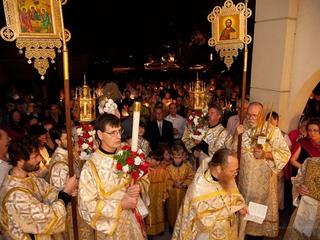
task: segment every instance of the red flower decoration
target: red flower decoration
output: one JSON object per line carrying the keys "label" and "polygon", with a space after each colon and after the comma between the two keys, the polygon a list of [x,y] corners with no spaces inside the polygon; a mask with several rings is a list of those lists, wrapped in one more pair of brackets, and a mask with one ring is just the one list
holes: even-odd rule
{"label": "red flower decoration", "polygon": [[94,142],[95,138],[95,133],[96,133],[93,125],[89,124],[80,123],[80,125],[76,127],[77,139],[77,143],[79,147],[79,150],[78,150],[80,158],[84,160],[86,160],[90,158],[92,154],[95,150],[95,146]]}
{"label": "red flower decoration", "polygon": [[147,171],[149,166],[149,163],[145,161],[142,165],[139,166],[139,168],[143,171]]}
{"label": "red flower decoration", "polygon": [[117,163],[116,166],[117,170],[121,171],[122,169],[122,165],[119,163]]}
{"label": "red flower decoration", "polygon": [[134,163],[134,159],[131,157],[129,157],[126,161],[129,166],[132,166]]}
{"label": "red flower decoration", "polygon": [[131,150],[131,147],[128,145],[124,145],[122,148],[122,150]]}
{"label": "red flower decoration", "polygon": [[82,144],[84,144],[84,139],[83,138],[79,138],[78,143],[81,147]]}
{"label": "red flower decoration", "polygon": [[137,171],[132,174],[132,178],[136,181],[138,178],[139,180],[139,171]]}
{"label": "red flower decoration", "polygon": [[148,168],[149,164],[145,159],[145,155],[140,148],[136,153],[132,151],[130,146],[125,144],[117,154],[115,154],[114,158],[116,162],[116,168],[118,171],[119,175],[126,174],[132,175],[131,176],[134,181],[135,181],[142,177],[143,176],[148,172]]}
{"label": "red flower decoration", "polygon": [[196,110],[191,113],[188,117],[188,127],[190,131],[190,137],[196,140],[201,141],[205,134],[204,128],[205,128],[207,120],[206,121],[207,113],[207,108],[205,108],[201,110]]}
{"label": "red flower decoration", "polygon": [[90,136],[91,135],[87,132],[84,132],[83,135],[84,138],[89,138]]}

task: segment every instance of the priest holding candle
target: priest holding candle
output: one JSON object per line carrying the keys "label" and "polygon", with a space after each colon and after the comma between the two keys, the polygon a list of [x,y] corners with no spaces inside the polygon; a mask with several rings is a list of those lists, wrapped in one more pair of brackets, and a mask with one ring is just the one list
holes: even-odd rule
{"label": "priest holding candle", "polygon": [[[120,151],[121,141],[121,134],[122,132],[120,119],[112,114],[104,113],[97,118],[95,123],[97,134],[100,140],[100,145],[91,158],[84,164],[79,181],[79,211],[80,215],[90,226],[96,230],[97,239],[145,239],[141,222],[137,217],[136,212],[139,197],[144,200],[147,199],[148,182],[146,177],[141,177],[136,181],[132,181],[132,177],[126,169],[130,167],[128,159],[126,159],[127,166],[119,168],[120,164],[116,161],[116,157],[124,153],[123,147]],[[135,128],[135,123],[139,125],[140,111],[135,111],[133,123],[132,152],[136,151],[139,152],[137,148],[138,132],[138,127]],[[135,110],[139,110],[139,102],[138,105]]]}

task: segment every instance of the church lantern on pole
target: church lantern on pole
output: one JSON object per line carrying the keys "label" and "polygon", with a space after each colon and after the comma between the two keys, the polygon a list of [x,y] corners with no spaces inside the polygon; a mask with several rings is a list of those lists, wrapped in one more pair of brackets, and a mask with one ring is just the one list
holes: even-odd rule
{"label": "church lantern on pole", "polygon": [[199,73],[197,72],[196,74],[197,76],[195,81],[191,82],[190,91],[189,96],[190,94],[190,105],[193,110],[201,110],[207,108],[210,100],[211,99],[211,95],[207,89],[204,81],[199,79]]}
{"label": "church lantern on pole", "polygon": [[75,120],[76,120],[83,123],[88,123],[94,121],[96,118],[96,98],[95,91],[90,88],[86,83],[86,79],[84,80],[84,84],[82,87],[76,88],[76,91],[74,101],[74,116]]}

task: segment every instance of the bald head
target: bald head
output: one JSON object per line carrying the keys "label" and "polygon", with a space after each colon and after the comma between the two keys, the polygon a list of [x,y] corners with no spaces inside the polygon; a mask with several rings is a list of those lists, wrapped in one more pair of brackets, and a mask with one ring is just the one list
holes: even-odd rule
{"label": "bald head", "polygon": [[250,104],[249,102],[249,107],[252,106],[259,107],[262,111],[263,107],[263,104],[259,102],[251,102]]}

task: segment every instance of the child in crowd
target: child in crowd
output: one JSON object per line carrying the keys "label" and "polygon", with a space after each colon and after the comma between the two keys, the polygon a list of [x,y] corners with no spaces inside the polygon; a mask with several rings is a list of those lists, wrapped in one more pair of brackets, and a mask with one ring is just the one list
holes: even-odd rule
{"label": "child in crowd", "polygon": [[[146,126],[144,122],[140,121],[139,124],[138,141],[138,149],[141,149],[144,153],[146,157],[148,157],[151,150],[149,141],[144,138],[143,139],[143,134],[144,136]],[[131,145],[132,140],[131,137],[128,141],[129,144]]]}
{"label": "child in crowd", "polygon": [[150,236],[154,236],[163,233],[165,229],[165,225],[164,204],[167,197],[166,186],[166,178],[165,169],[162,167],[161,162],[163,159],[163,149],[156,149],[150,153],[150,165],[148,173],[149,175],[150,185],[149,190],[150,204],[148,208],[149,213],[146,219],[146,223],[147,233]]}
{"label": "child in crowd", "polygon": [[171,164],[172,162],[171,153],[170,148],[166,145],[160,145],[160,147],[163,151],[163,162],[162,160],[161,165],[165,168]]}
{"label": "child in crowd", "polygon": [[180,206],[182,202],[188,187],[192,182],[194,177],[194,173],[190,164],[183,161],[185,157],[185,149],[180,145],[175,144],[171,150],[171,155],[174,161],[166,168],[167,182],[167,188],[168,194],[167,207],[166,211],[169,224],[169,231],[172,232]]}

